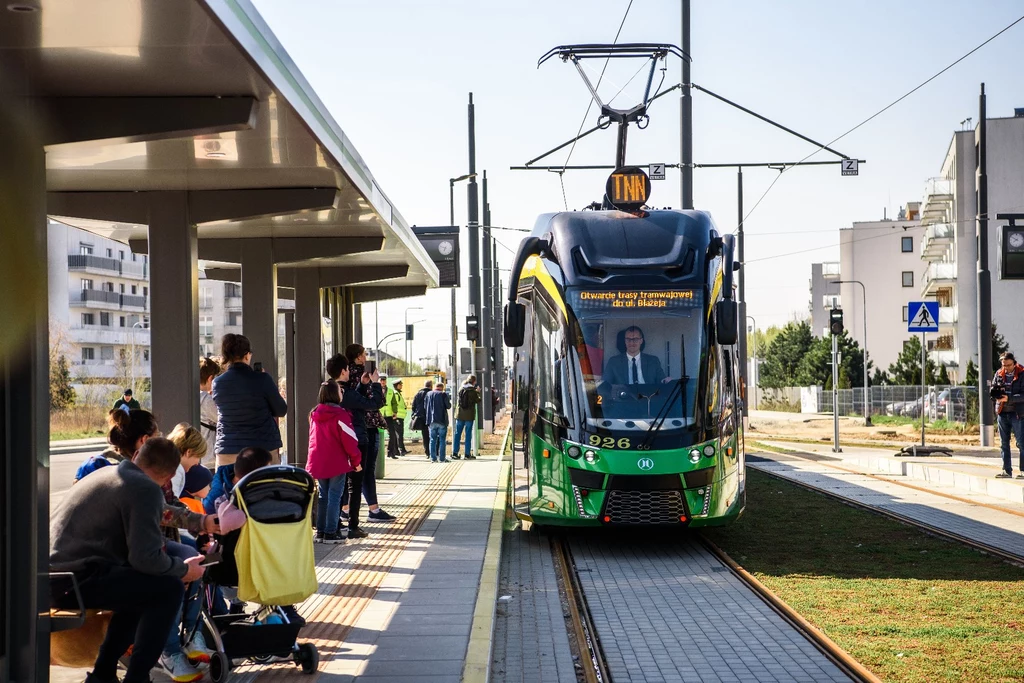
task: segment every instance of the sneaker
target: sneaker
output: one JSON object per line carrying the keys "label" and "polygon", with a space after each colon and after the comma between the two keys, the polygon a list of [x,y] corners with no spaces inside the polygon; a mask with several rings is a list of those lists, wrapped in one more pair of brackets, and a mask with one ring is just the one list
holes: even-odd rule
{"label": "sneaker", "polygon": [[435,463],[439,462],[436,458],[432,458],[431,457],[430,462]]}
{"label": "sneaker", "polygon": [[457,460],[461,459],[461,456],[458,454],[453,454],[451,457],[452,460]]}
{"label": "sneaker", "polygon": [[384,509],[379,508],[375,511],[371,511],[368,515],[368,519],[372,521],[392,521],[397,518],[382,510]]}
{"label": "sneaker", "polygon": [[323,531],[317,530],[315,533],[314,543],[324,543],[324,539],[325,535]]}
{"label": "sneaker", "polygon": [[360,528],[349,528],[348,538],[352,539],[365,538],[370,535],[365,531]]}
{"label": "sneaker", "polygon": [[337,532],[333,533],[326,533],[322,538],[321,542],[325,544],[336,544],[343,543],[345,539]]}
{"label": "sneaker", "polygon": [[162,654],[159,659],[159,664],[176,683],[192,683],[203,678],[203,673],[189,662],[188,656],[183,652],[179,652],[172,655]]}
{"label": "sneaker", "polygon": [[477,456],[467,454],[465,457],[466,460],[473,460],[477,459]]}
{"label": "sneaker", "polygon": [[995,478],[1005,478],[1007,479],[1012,478],[1012,473],[1003,471],[995,475]]}
{"label": "sneaker", "polygon": [[340,519],[343,521],[348,521],[349,519],[349,513],[343,510],[342,510],[340,514]]}
{"label": "sneaker", "polygon": [[1018,473],[1018,475],[1014,478],[1019,479],[1024,479],[1024,471],[1022,471]]}
{"label": "sneaker", "polygon": [[294,605],[284,605],[286,606],[281,606],[281,608],[289,622],[294,625],[304,626],[306,623],[305,619],[298,613]]}
{"label": "sneaker", "polygon": [[452,461],[451,460],[442,458],[439,462],[443,463],[447,463]]}
{"label": "sneaker", "polygon": [[207,646],[202,631],[197,631],[190,642],[184,647],[184,651],[189,660],[193,664],[208,664],[214,651]]}

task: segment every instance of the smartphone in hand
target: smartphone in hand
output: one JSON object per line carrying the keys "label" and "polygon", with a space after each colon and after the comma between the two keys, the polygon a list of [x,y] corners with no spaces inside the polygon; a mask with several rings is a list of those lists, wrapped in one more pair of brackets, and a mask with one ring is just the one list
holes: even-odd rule
{"label": "smartphone in hand", "polygon": [[253,368],[256,372],[263,372],[263,363],[258,361],[254,363]]}

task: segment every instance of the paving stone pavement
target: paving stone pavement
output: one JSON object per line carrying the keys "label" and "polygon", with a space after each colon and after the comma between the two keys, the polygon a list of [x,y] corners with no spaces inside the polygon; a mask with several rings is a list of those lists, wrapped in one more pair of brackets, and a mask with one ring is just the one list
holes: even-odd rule
{"label": "paving stone pavement", "polygon": [[527,532],[518,529],[504,533],[499,588],[499,600],[494,630],[490,682],[495,683],[576,683],[576,675],[560,598],[549,538],[537,529]]}
{"label": "paving stone pavement", "polygon": [[[1008,508],[1014,507],[1007,502],[990,499],[986,496],[942,487],[915,479],[907,482],[920,488],[914,490],[896,482],[904,477],[893,476],[891,481],[831,468],[824,462],[816,462],[772,452],[760,452],[747,458],[748,466],[826,490],[835,495],[865,505],[887,510],[958,535],[975,540],[1016,555],[1024,556],[1024,517],[988,507],[978,503]],[[937,493],[951,493],[964,500],[957,500],[920,490],[931,487]]]}
{"label": "paving stone pavement", "polygon": [[570,545],[583,589],[614,683],[734,683],[850,681],[848,677],[696,541],[655,535],[633,538],[577,534],[570,537]]}

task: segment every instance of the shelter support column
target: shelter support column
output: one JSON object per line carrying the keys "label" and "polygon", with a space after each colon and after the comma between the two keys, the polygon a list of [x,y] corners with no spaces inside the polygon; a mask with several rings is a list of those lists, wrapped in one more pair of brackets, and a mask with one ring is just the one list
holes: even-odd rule
{"label": "shelter support column", "polygon": [[197,228],[190,218],[187,192],[152,192],[149,199],[149,224],[151,340],[152,396],[153,412],[166,433],[178,422],[199,423],[198,323],[198,247]]}
{"label": "shelter support column", "polygon": [[242,323],[245,336],[250,340],[253,352],[252,362],[262,362],[265,371],[271,373],[276,380],[279,373],[277,350],[277,273],[271,239],[243,239],[241,245]]}
{"label": "shelter support column", "polygon": [[296,401],[295,358],[295,312],[287,309],[284,313],[285,330],[283,351],[285,359],[286,395],[287,404],[286,425],[286,433],[282,434],[285,444],[285,450],[287,454],[286,464],[294,464],[296,455],[296,441],[297,435],[302,433],[298,427],[297,414],[295,408]]}
{"label": "shelter support column", "polygon": [[290,400],[295,405],[295,434],[296,446],[292,464],[304,467],[308,453],[308,441],[303,435],[308,433],[305,421],[310,412],[316,406],[318,388],[324,377],[322,350],[321,298],[319,283],[319,273],[317,268],[298,268],[295,273],[295,336],[294,348],[295,382],[290,391]]}

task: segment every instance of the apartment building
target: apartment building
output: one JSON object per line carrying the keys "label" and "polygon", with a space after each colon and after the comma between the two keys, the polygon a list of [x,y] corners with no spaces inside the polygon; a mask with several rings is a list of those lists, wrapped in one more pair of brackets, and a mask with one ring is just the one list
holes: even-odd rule
{"label": "apartment building", "polygon": [[[920,292],[922,297],[940,301],[940,333],[928,346],[933,359],[944,365],[952,378],[962,380],[969,360],[978,363],[977,264],[978,255],[977,226],[978,150],[979,130],[954,132],[942,164],[939,177],[929,180],[926,186],[923,219],[927,226],[919,254],[926,264]],[[989,244],[989,264],[992,286],[992,319],[1012,349],[1024,350],[1024,318],[1019,303],[1024,297],[1024,282],[1005,278],[1001,270],[1001,226],[1006,222],[995,219],[999,213],[1024,213],[1024,111],[1022,107],[1013,117],[991,118],[987,120]]]}
{"label": "apartment building", "polygon": [[136,255],[124,244],[51,220],[48,225],[48,285],[52,343],[59,343],[69,362],[75,382],[88,383],[105,380],[114,383],[150,377],[150,348],[148,263],[145,255]]}
{"label": "apartment building", "polygon": [[220,355],[220,341],[225,333],[242,334],[242,310],[241,285],[237,283],[202,279],[199,283],[199,353],[206,356]]}

